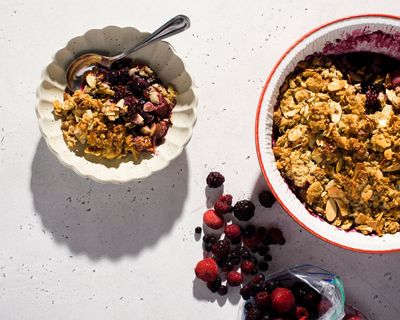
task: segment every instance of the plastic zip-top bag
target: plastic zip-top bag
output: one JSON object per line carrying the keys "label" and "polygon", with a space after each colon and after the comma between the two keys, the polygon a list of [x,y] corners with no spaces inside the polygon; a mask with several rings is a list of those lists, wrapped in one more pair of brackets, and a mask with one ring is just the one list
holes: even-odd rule
{"label": "plastic zip-top bag", "polygon": [[[303,283],[309,286],[321,295],[321,300],[319,304],[319,311],[318,320],[342,320],[345,316],[345,297],[343,285],[340,277],[321,268],[313,265],[296,265],[265,276],[265,282],[274,281],[278,281],[284,287],[292,287],[294,284]],[[239,319],[242,320],[246,318],[246,313],[243,302],[240,308],[239,313]]]}

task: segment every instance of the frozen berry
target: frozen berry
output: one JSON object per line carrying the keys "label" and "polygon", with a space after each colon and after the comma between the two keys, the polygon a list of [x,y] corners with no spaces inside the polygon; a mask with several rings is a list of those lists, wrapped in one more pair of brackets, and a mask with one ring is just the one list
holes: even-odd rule
{"label": "frozen berry", "polygon": [[270,299],[270,294],[266,291],[261,291],[256,294],[254,299],[257,306],[262,307],[267,307],[269,303]]}
{"label": "frozen berry", "polygon": [[206,179],[206,180],[208,187],[213,188],[217,188],[221,186],[224,183],[225,179],[223,175],[218,172],[210,172]]}
{"label": "frozen berry", "polygon": [[212,258],[206,258],[198,262],[195,268],[195,273],[198,278],[206,282],[210,282],[215,280],[218,276],[218,267],[216,261]]}
{"label": "frozen berry", "polygon": [[233,199],[232,195],[228,194],[226,194],[221,196],[220,196],[217,201],[220,201],[226,203],[231,206],[232,204],[232,199]]}
{"label": "frozen berry", "polygon": [[280,229],[276,228],[272,228],[268,230],[268,238],[271,244],[277,244],[282,241],[283,237],[282,231]]}
{"label": "frozen berry", "polygon": [[230,244],[228,240],[226,239],[222,239],[224,240],[220,240],[213,244],[212,251],[212,252],[217,260],[220,260],[228,255],[230,251]]}
{"label": "frozen berry", "polygon": [[280,313],[285,313],[290,311],[294,305],[295,301],[294,295],[293,294],[290,290],[286,288],[278,287],[271,294],[271,305],[272,309]]}
{"label": "frozen berry", "polygon": [[207,282],[207,286],[210,290],[210,291],[214,293],[217,292],[221,285],[221,280],[218,276],[214,281]]}
{"label": "frozen berry", "polygon": [[297,306],[295,311],[295,315],[296,319],[301,320],[308,320],[309,318],[309,314],[306,308],[301,306]]}
{"label": "frozen berry", "polygon": [[261,205],[267,208],[271,208],[273,204],[274,204],[276,200],[272,193],[266,189],[259,194],[259,200]]}
{"label": "frozen berry", "polygon": [[241,230],[239,226],[235,224],[230,224],[225,227],[224,232],[227,238],[232,239],[237,239],[241,237]]}
{"label": "frozen berry", "polygon": [[243,281],[243,277],[239,272],[235,271],[231,271],[227,273],[226,276],[227,281],[230,286],[239,286]]}
{"label": "frozen berry", "polygon": [[246,309],[244,310],[248,310],[253,307],[253,304],[250,302],[248,302],[246,303],[244,308]]}
{"label": "frozen berry", "polygon": [[223,285],[221,285],[218,290],[218,294],[222,296],[227,294],[228,290],[227,286]]}
{"label": "frozen berry", "polygon": [[246,315],[245,320],[259,320],[262,313],[260,312],[262,311],[255,307],[253,307],[248,310],[247,311]]}
{"label": "frozen berry", "polygon": [[232,211],[232,206],[225,202],[221,201],[217,201],[214,205],[214,210],[219,214],[226,214]]}
{"label": "frozen berry", "polygon": [[195,233],[197,234],[201,234],[202,230],[203,229],[199,226],[198,225],[195,229]]}
{"label": "frozen berry", "polygon": [[218,229],[222,227],[224,223],[224,220],[221,215],[217,214],[214,210],[208,210],[204,213],[203,218],[203,222],[209,227],[213,229]]}
{"label": "frozen berry", "polygon": [[314,308],[318,303],[321,297],[321,295],[316,291],[306,284],[301,282],[295,284],[292,289],[295,296],[296,302],[307,307],[309,307]]}
{"label": "frozen berry", "polygon": [[349,317],[344,318],[346,319],[344,320],[362,320],[361,316],[357,315],[353,315]]}
{"label": "frozen berry", "polygon": [[254,215],[255,208],[254,204],[250,201],[246,200],[241,200],[236,203],[233,209],[234,215],[238,220],[243,221],[249,221]]}
{"label": "frozen berry", "polygon": [[253,262],[250,260],[243,260],[241,263],[241,272],[245,274],[249,274],[253,271],[255,266]]}

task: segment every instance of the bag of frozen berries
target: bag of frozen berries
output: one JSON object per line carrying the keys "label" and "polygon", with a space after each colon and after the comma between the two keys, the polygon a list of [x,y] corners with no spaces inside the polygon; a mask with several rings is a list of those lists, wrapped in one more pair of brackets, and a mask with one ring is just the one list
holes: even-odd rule
{"label": "bag of frozen berries", "polygon": [[240,309],[239,319],[252,320],[264,319],[307,320],[336,320],[345,319],[345,299],[343,285],[342,281],[338,276],[320,268],[312,265],[299,265],[276,272],[265,277],[261,274],[257,275],[241,289],[242,296],[247,297],[244,307]]}

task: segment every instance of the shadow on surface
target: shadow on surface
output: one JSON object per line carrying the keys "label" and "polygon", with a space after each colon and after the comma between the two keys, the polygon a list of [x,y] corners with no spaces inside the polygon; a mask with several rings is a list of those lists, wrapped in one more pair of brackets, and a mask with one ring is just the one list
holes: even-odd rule
{"label": "shadow on surface", "polygon": [[160,238],[171,230],[176,220],[181,214],[187,194],[188,168],[187,159],[185,151],[166,168],[143,181],[135,181],[123,185],[99,184],[86,178],[80,177],[71,170],[63,166],[49,150],[42,138],[37,147],[32,165],[31,188],[35,208],[42,221],[44,232],[48,232],[55,241],[67,245],[73,253],[86,255],[92,259],[106,258],[117,259],[127,255],[137,255],[143,248],[155,245]]}

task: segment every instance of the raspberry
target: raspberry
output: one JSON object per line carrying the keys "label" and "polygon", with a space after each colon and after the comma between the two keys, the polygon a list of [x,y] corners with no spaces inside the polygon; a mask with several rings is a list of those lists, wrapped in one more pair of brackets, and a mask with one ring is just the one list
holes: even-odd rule
{"label": "raspberry", "polygon": [[226,276],[227,281],[230,286],[239,286],[243,281],[243,277],[239,272],[235,271],[231,271],[227,273]]}
{"label": "raspberry", "polygon": [[232,204],[232,199],[233,199],[232,195],[228,194],[224,195],[223,195],[218,198],[218,201],[222,201],[222,202],[226,203],[231,206]]}
{"label": "raspberry", "polygon": [[218,172],[210,172],[206,179],[206,180],[208,187],[213,188],[217,188],[221,186],[224,183],[225,179],[223,175]]}
{"label": "raspberry", "polygon": [[228,213],[232,211],[232,206],[225,202],[221,201],[218,200],[214,205],[214,210],[219,214],[224,214]]}
{"label": "raspberry", "polygon": [[224,232],[227,238],[232,239],[239,239],[241,236],[241,230],[239,226],[235,224],[230,224],[225,227]]}
{"label": "raspberry", "polygon": [[267,208],[271,208],[273,204],[274,204],[276,200],[272,193],[266,189],[259,194],[259,201],[261,205]]}
{"label": "raspberry", "polygon": [[269,303],[270,299],[270,294],[266,291],[261,291],[256,294],[254,299],[257,306],[262,307],[267,307]]}
{"label": "raspberry", "polygon": [[220,260],[229,254],[230,250],[230,244],[228,240],[224,239],[216,242],[212,247],[212,252],[217,260]]}
{"label": "raspberry", "polygon": [[254,215],[255,208],[254,204],[250,201],[246,200],[241,200],[236,203],[233,209],[234,215],[238,220],[243,221],[249,221]]}
{"label": "raspberry", "polygon": [[253,262],[250,260],[243,260],[241,263],[241,272],[245,274],[249,274],[253,271],[255,266]]}
{"label": "raspberry", "polygon": [[218,229],[222,227],[224,223],[224,219],[218,214],[213,210],[208,210],[204,213],[203,218],[203,222],[209,227],[213,229]]}
{"label": "raspberry", "polygon": [[198,262],[195,268],[195,273],[198,278],[206,282],[211,282],[217,279],[218,275],[218,267],[216,261],[212,258],[206,258]]}
{"label": "raspberry", "polygon": [[271,294],[271,308],[280,313],[285,313],[290,311],[294,305],[295,301],[293,294],[290,290],[286,288],[278,287]]}
{"label": "raspberry", "polygon": [[308,320],[309,318],[309,314],[306,308],[301,306],[297,306],[296,308],[295,315],[296,319],[301,320]]}

